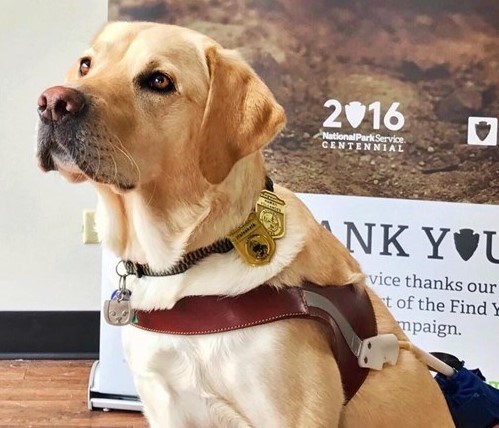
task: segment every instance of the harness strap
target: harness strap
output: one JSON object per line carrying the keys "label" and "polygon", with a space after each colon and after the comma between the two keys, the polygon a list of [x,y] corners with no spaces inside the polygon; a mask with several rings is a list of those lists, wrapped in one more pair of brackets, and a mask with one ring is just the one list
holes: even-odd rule
{"label": "harness strap", "polygon": [[312,319],[322,322],[328,327],[330,344],[340,370],[346,402],[352,398],[361,386],[370,369],[359,366],[359,356],[362,340],[377,335],[376,321],[371,303],[364,288],[355,285],[322,287],[307,282],[301,287],[277,288],[267,285],[263,285],[244,294],[231,297],[223,296],[193,296],[182,298],[171,310],[136,311],[136,321],[133,325],[144,330],[177,335],[198,335],[211,334],[240,329],[290,318]]}

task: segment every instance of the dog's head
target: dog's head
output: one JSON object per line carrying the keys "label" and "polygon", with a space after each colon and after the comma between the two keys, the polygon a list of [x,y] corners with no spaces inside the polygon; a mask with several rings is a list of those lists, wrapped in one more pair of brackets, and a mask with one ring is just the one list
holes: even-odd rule
{"label": "dog's head", "polygon": [[260,149],[272,139],[285,123],[284,113],[266,86],[235,52],[226,50],[204,35],[181,27],[148,23],[112,23],[105,27],[68,73],[65,84],[47,89],[38,99],[39,123],[37,154],[40,166],[44,171],[57,170],[72,182],[88,180],[110,186],[117,192],[126,192],[155,181],[161,181],[165,186],[179,179],[190,181],[191,185],[183,189],[176,185],[176,190],[184,192],[196,186],[193,182],[215,184],[222,182],[237,161]]}

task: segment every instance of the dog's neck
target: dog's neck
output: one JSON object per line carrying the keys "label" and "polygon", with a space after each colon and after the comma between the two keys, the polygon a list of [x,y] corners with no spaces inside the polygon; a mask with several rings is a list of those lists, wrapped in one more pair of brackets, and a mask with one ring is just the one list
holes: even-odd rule
{"label": "dog's neck", "polygon": [[[253,209],[265,181],[265,171],[262,160],[258,157],[251,160],[246,158],[235,165],[233,170],[222,184],[201,186],[197,195],[185,195],[197,198],[197,203],[172,204],[160,185],[144,187],[122,195],[116,193],[107,186],[98,186],[99,194],[98,227],[104,245],[121,258],[148,265],[154,270],[165,270],[171,267],[187,252],[210,244],[222,238],[242,224]],[[343,285],[361,280],[360,268],[347,250],[328,232],[314,220],[305,206],[290,192],[276,185],[276,194],[286,202],[286,235],[277,242],[277,250],[271,262],[267,265],[256,268],[247,264],[235,251],[210,257],[181,274],[172,276],[140,279],[132,277],[127,283],[132,291],[132,304],[134,308],[146,310],[173,307],[180,298],[190,295],[232,295],[244,293],[264,283],[276,286],[298,284],[304,279],[319,284],[330,284]],[[335,262],[331,263],[329,257],[317,257],[317,246],[326,254],[335,254]]]}
{"label": "dog's neck", "polygon": [[159,181],[154,181],[125,194],[117,193],[107,186],[97,185],[99,200],[97,221],[100,236],[104,245],[120,257],[151,266],[154,269],[166,269],[173,265],[187,252],[209,245],[225,236],[244,222],[247,216],[252,209],[265,181],[265,172],[260,153],[256,153],[236,164],[231,172],[223,182],[217,185],[207,183],[192,185],[192,183],[172,197],[170,183],[167,188]]}

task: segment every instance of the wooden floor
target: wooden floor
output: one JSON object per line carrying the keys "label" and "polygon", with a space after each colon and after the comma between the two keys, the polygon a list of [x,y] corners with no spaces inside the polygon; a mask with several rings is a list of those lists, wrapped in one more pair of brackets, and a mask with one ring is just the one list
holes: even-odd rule
{"label": "wooden floor", "polygon": [[67,428],[78,427],[121,428],[146,428],[147,424],[141,414],[132,412],[104,411],[88,411],[87,406],[87,390],[91,361],[0,361],[0,427],[63,427]]}

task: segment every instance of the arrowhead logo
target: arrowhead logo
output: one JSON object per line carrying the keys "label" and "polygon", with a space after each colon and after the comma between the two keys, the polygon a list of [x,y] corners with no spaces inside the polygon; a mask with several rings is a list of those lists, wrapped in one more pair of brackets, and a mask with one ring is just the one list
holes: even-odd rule
{"label": "arrowhead logo", "polygon": [[481,141],[485,141],[491,130],[491,124],[485,121],[481,121],[475,124],[475,131],[477,136]]}
{"label": "arrowhead logo", "polygon": [[468,144],[472,145],[487,146],[496,146],[498,142],[497,138],[498,136],[498,119],[490,117],[468,117]]}
{"label": "arrowhead logo", "polygon": [[472,257],[476,250],[478,246],[479,238],[479,234],[475,233],[473,229],[460,229],[459,233],[454,233],[454,241],[456,250],[464,261],[468,261]]}
{"label": "arrowhead logo", "polygon": [[346,117],[348,121],[353,128],[357,128],[362,122],[365,116],[366,110],[366,106],[361,103],[357,101],[353,101],[346,105],[345,106],[345,111]]}

